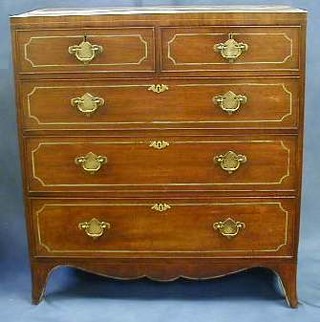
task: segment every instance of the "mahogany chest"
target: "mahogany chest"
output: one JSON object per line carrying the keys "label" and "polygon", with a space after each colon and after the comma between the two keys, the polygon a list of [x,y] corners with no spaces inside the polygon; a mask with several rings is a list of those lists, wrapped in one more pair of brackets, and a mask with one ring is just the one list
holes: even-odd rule
{"label": "mahogany chest", "polygon": [[279,275],[290,307],[297,307],[296,277],[301,191],[305,63],[306,11],[286,7],[248,7],[197,7],[114,9],[43,9],[11,17],[19,131],[25,195],[26,214],[33,282],[33,303],[41,301],[49,274],[55,267],[66,265],[116,278],[139,278],[144,276],[157,280],[172,280],[180,277],[201,279],[219,276],[258,266],[269,268]]}

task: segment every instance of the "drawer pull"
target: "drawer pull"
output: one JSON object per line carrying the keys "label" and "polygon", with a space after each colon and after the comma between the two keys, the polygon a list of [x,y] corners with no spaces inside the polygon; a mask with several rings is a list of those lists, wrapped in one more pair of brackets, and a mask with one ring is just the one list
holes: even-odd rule
{"label": "drawer pull", "polygon": [[158,94],[162,93],[168,90],[169,90],[169,86],[164,84],[155,84],[151,85],[148,89],[148,90]]}
{"label": "drawer pull", "polygon": [[218,230],[219,233],[225,237],[229,239],[233,238],[233,237],[237,236],[240,231],[240,230],[245,228],[245,223],[238,221],[233,220],[232,218],[229,218],[224,221],[220,221],[213,223],[213,226],[214,230]]}
{"label": "drawer pull", "polygon": [[217,44],[214,45],[214,51],[220,53],[222,57],[226,59],[230,63],[234,63],[235,61],[242,53],[247,51],[249,47],[247,44],[243,43],[239,43],[233,38],[233,34],[232,33],[228,34],[229,38],[226,42]]}
{"label": "drawer pull", "polygon": [[107,157],[103,156],[98,156],[95,154],[91,152],[88,153],[88,154],[84,156],[80,156],[75,158],[75,164],[80,165],[83,169],[85,171],[91,174],[93,174],[97,172],[102,166],[102,165],[107,163]]}
{"label": "drawer pull", "polygon": [[149,145],[149,147],[151,147],[155,149],[162,150],[160,149],[164,149],[170,145],[167,141],[163,141],[164,140],[160,141],[152,141]]}
{"label": "drawer pull", "polygon": [[106,222],[103,221],[101,222],[95,218],[94,218],[87,222],[83,222],[78,224],[79,229],[84,230],[86,234],[90,237],[94,239],[96,239],[102,236],[105,232],[105,230],[110,229],[110,224]]}
{"label": "drawer pull", "polygon": [[95,97],[89,93],[85,93],[82,97],[71,98],[71,105],[76,108],[82,113],[89,117],[90,116],[100,107],[104,106],[104,99],[99,97]]}
{"label": "drawer pull", "polygon": [[213,100],[214,103],[219,106],[222,110],[226,112],[230,115],[238,110],[241,106],[247,102],[247,97],[243,95],[238,95],[231,91],[229,91],[223,95],[219,95],[214,97]]}
{"label": "drawer pull", "polygon": [[84,38],[82,42],[78,45],[69,46],[68,51],[71,55],[75,55],[76,58],[81,62],[86,65],[90,63],[96,56],[97,55],[102,53],[103,51],[103,47],[99,45],[93,44],[91,44],[87,39],[85,35]]}
{"label": "drawer pull", "polygon": [[247,161],[247,157],[245,155],[237,154],[233,151],[229,151],[225,153],[226,154],[216,156],[214,157],[214,161],[219,164],[221,168],[231,174],[232,173],[236,171],[240,166],[241,164],[246,162]]}

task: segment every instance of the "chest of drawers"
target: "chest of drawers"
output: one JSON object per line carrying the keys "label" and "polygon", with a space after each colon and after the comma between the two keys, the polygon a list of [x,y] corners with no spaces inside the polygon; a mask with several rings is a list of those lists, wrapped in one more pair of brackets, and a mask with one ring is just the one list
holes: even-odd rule
{"label": "chest of drawers", "polygon": [[239,7],[181,8],[39,10],[15,16],[11,20],[16,83],[18,119],[33,286],[33,302],[38,303],[42,298],[48,276],[55,267],[66,265],[116,278],[139,278],[144,276],[158,280],[171,280],[181,277],[201,279],[215,277],[258,266],[269,268],[281,277],[289,306],[296,307],[296,275],[300,209],[303,129],[305,38],[306,12],[286,7]]}

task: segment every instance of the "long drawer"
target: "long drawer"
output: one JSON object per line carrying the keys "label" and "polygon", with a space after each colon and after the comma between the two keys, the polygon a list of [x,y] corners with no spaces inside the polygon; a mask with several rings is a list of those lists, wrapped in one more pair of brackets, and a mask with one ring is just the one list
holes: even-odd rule
{"label": "long drawer", "polygon": [[168,200],[160,202],[156,200],[82,200],[32,200],[33,221],[36,232],[36,247],[38,255],[76,254],[84,254],[88,256],[150,256],[154,257],[166,255],[187,256],[261,256],[290,256],[292,249],[292,231],[295,214],[295,199],[250,200],[242,199],[236,200],[220,199],[211,201],[205,200]]}
{"label": "long drawer", "polygon": [[62,73],[69,72],[78,72],[83,73],[95,71],[114,72],[153,72],[155,69],[154,36],[154,28],[130,28],[124,28],[86,29],[54,30],[19,32],[18,35],[19,71],[30,73],[57,72]]}
{"label": "long drawer", "polygon": [[152,126],[161,127],[228,127],[249,128],[264,127],[268,128],[281,127],[297,127],[299,99],[299,79],[274,78],[262,80],[251,78],[249,79],[205,80],[186,81],[158,80],[158,84],[153,84],[149,81],[132,82],[116,81],[78,81],[75,85],[74,81],[50,81],[24,82],[21,89],[23,99],[22,104],[24,120],[24,129],[72,129],[130,127],[148,127]]}
{"label": "long drawer", "polygon": [[299,63],[299,53],[300,31],[300,27],[283,27],[279,26],[261,27],[249,27],[243,26],[221,27],[211,26],[213,27],[171,28],[163,28],[161,37],[162,41],[162,71],[190,71],[194,72],[205,71],[262,71],[285,70],[297,70],[300,68]]}
{"label": "long drawer", "polygon": [[167,190],[196,189],[215,190],[219,189],[238,190],[246,189],[281,190],[294,190],[296,185],[295,178],[296,139],[292,136],[275,137],[271,136],[254,139],[246,137],[182,138],[149,139],[143,138],[57,138],[31,138],[27,140],[27,171],[29,172],[28,185],[30,191],[96,190],[125,189],[135,190],[140,189],[146,190],[161,189]]}

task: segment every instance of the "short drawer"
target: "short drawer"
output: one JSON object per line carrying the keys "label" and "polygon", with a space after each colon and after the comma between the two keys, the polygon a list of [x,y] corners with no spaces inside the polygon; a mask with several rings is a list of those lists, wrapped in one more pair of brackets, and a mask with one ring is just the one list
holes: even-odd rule
{"label": "short drawer", "polygon": [[230,137],[214,138],[165,138],[152,140],[144,138],[105,139],[101,138],[51,138],[41,139],[31,138],[27,140],[27,167],[30,191],[95,190],[125,189],[136,190],[163,190],[200,189],[211,190],[222,189],[239,190],[246,189],[295,190],[295,170],[296,141],[294,137],[285,137],[281,138],[265,137],[259,139]]}
{"label": "short drawer", "polygon": [[275,27],[221,27],[177,28],[162,28],[162,70],[165,71],[234,71],[250,71],[295,70],[299,70],[300,31],[300,27]]}
{"label": "short drawer", "polygon": [[238,79],[185,82],[161,80],[154,84],[150,82],[89,81],[66,81],[62,82],[52,81],[22,82],[24,129],[68,129],[72,128],[81,129],[93,128],[138,127],[208,127],[212,128],[231,127],[255,128],[260,127],[272,128],[277,127],[296,127],[298,122],[299,96],[299,79],[289,79],[277,78],[263,79]]}
{"label": "short drawer", "polygon": [[205,200],[168,200],[164,201],[154,200],[125,201],[113,200],[70,200],[32,200],[33,223],[35,228],[36,250],[38,255],[52,255],[73,254],[77,255],[117,257],[126,256],[138,257],[145,256],[151,257],[164,256],[206,256],[210,257],[233,256],[290,256],[292,252],[292,232],[295,213],[295,199],[249,200],[242,199]]}
{"label": "short drawer", "polygon": [[149,72],[155,70],[154,47],[154,32],[153,28],[123,28],[121,29],[114,28],[110,29],[97,29],[41,31],[19,32],[18,37],[18,50],[20,61],[19,68],[21,72],[58,72],[62,73],[69,72],[79,72],[83,73],[89,71],[123,72],[144,71]]}

